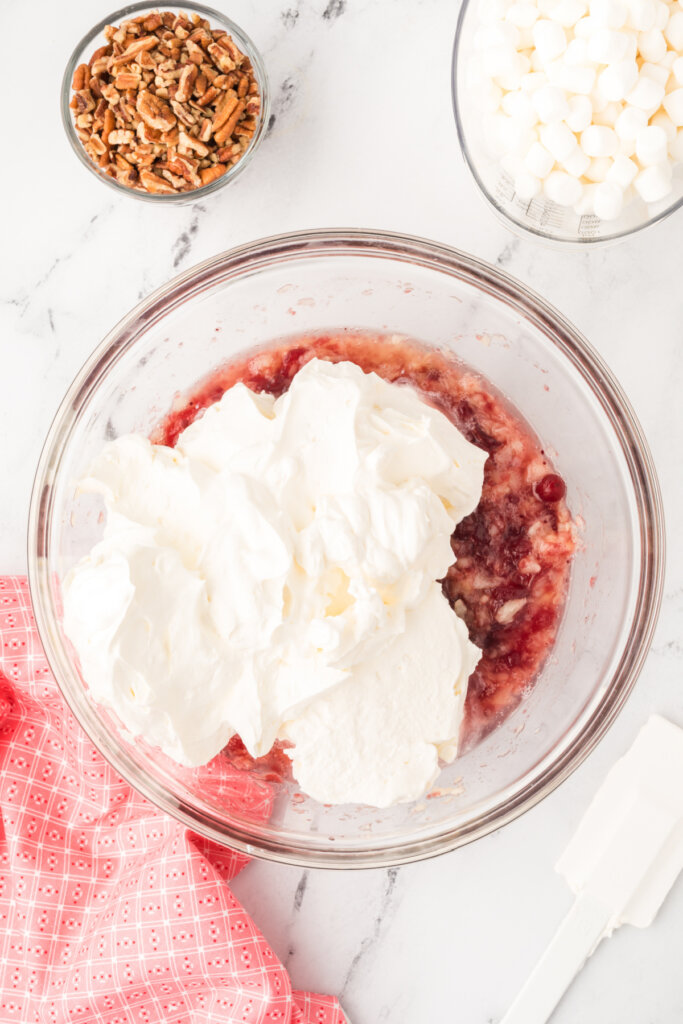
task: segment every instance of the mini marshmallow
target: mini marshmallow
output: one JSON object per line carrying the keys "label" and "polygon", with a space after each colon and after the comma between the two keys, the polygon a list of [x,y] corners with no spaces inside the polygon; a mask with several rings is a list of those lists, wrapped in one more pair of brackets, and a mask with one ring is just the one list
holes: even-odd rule
{"label": "mini marshmallow", "polygon": [[481,0],[478,10],[479,21],[483,24],[494,24],[500,21],[505,17],[506,7],[507,7],[506,0]]}
{"label": "mini marshmallow", "polygon": [[569,109],[569,113],[565,120],[572,132],[580,133],[591,124],[593,113],[592,105],[590,100],[587,96],[580,95],[570,97],[568,103]]}
{"label": "mini marshmallow", "polygon": [[503,74],[499,74],[496,79],[499,85],[506,91],[514,91],[520,89],[522,77],[530,71],[530,60],[524,54],[518,54],[516,64]]}
{"label": "mini marshmallow", "polygon": [[640,32],[654,30],[657,19],[657,4],[656,0],[630,0],[629,7],[628,24],[635,30]]}
{"label": "mini marshmallow", "polygon": [[517,27],[502,20],[501,22],[481,27],[476,31],[474,39],[476,45],[482,50],[486,50],[498,47],[511,48],[516,51],[519,47],[519,32]]}
{"label": "mini marshmallow", "polygon": [[523,164],[528,172],[540,179],[547,177],[554,165],[555,159],[552,155],[541,142],[535,142],[530,148],[527,153]]}
{"label": "mini marshmallow", "polygon": [[574,150],[576,143],[576,138],[567,125],[561,122],[541,126],[539,133],[541,142],[557,161],[560,162],[569,157]]}
{"label": "mini marshmallow", "polygon": [[594,18],[599,26],[611,29],[619,29],[623,27],[627,20],[629,12],[627,4],[618,0],[591,0],[590,7],[590,15]]}
{"label": "mini marshmallow", "polygon": [[583,194],[581,198],[574,208],[577,215],[581,217],[594,215],[594,194],[597,186],[593,184],[583,185]]}
{"label": "mini marshmallow", "polygon": [[594,124],[614,128],[617,119],[620,115],[621,111],[621,104],[616,102],[610,102],[603,109],[598,112],[594,113],[592,120]]}
{"label": "mini marshmallow", "polygon": [[614,130],[608,127],[593,124],[586,128],[581,135],[581,147],[588,156],[593,157],[610,157],[616,153],[618,148],[618,138]]}
{"label": "mini marshmallow", "polygon": [[661,164],[650,166],[641,171],[634,180],[634,187],[642,199],[647,203],[653,203],[665,198],[670,193],[672,174],[671,165],[668,161]]}
{"label": "mini marshmallow", "polygon": [[663,31],[668,23],[670,14],[668,4],[665,2],[661,2],[657,4],[656,13],[655,28],[660,31]]}
{"label": "mini marshmallow", "polygon": [[584,173],[583,177],[587,178],[589,181],[597,183],[604,181],[612,167],[613,161],[607,157],[601,157],[592,159],[589,166]]}
{"label": "mini marshmallow", "polygon": [[676,138],[670,144],[669,151],[674,160],[683,163],[683,128],[677,130]]}
{"label": "mini marshmallow", "polygon": [[647,126],[640,131],[636,138],[636,154],[640,163],[645,167],[662,163],[667,158],[668,140],[665,132],[661,127],[653,126]]}
{"label": "mini marshmallow", "polygon": [[514,185],[515,191],[519,198],[525,201],[529,201],[541,192],[541,181],[526,170],[521,170],[514,176]]}
{"label": "mini marshmallow", "polygon": [[523,92],[531,93],[548,82],[548,76],[543,72],[530,72],[522,76],[520,87]]}
{"label": "mini marshmallow", "polygon": [[537,6],[533,3],[521,3],[514,3],[508,9],[505,15],[506,20],[519,28],[528,28],[532,26],[540,15]]}
{"label": "mini marshmallow", "polygon": [[519,70],[520,64],[520,59],[515,49],[511,46],[499,46],[501,45],[488,48],[482,51],[482,60],[484,69],[487,75],[491,78],[496,78],[507,75],[514,74]]}
{"label": "mini marshmallow", "polygon": [[532,94],[531,101],[541,121],[548,124],[564,120],[569,114],[569,107],[565,92],[553,85],[545,85]]}
{"label": "mini marshmallow", "polygon": [[628,47],[628,37],[626,33],[608,29],[601,28],[591,34],[588,38],[588,50],[589,58],[596,63],[611,64],[626,58]]}
{"label": "mini marshmallow", "polygon": [[593,91],[596,78],[596,69],[590,65],[576,66],[569,65],[563,60],[558,60],[546,66],[549,79],[553,85],[555,85],[569,93],[588,95]]}
{"label": "mini marshmallow", "polygon": [[558,57],[565,51],[567,43],[565,33],[561,25],[549,20],[543,19],[536,21],[533,27],[533,37],[537,56],[544,62],[551,61]]}
{"label": "mini marshmallow", "polygon": [[590,159],[577,143],[574,149],[570,155],[561,161],[563,167],[572,177],[581,178],[590,165]]}
{"label": "mini marshmallow", "polygon": [[676,127],[683,126],[683,88],[679,88],[666,95],[663,102],[664,109],[671,120]]}
{"label": "mini marshmallow", "polygon": [[586,14],[587,8],[587,4],[582,0],[558,0],[558,2],[553,8],[550,17],[555,21],[565,28],[572,28],[576,23],[580,19]]}
{"label": "mini marshmallow", "polygon": [[594,33],[599,27],[594,19],[589,15],[581,19],[575,24],[574,29],[575,38],[588,41]]}
{"label": "mini marshmallow", "polygon": [[585,66],[588,62],[588,48],[586,39],[582,38],[574,38],[568,43],[566,51],[562,56],[563,62],[569,66]]}
{"label": "mini marshmallow", "polygon": [[679,85],[683,86],[683,56],[677,57],[676,58],[672,66],[672,70],[675,77],[676,81]]}
{"label": "mini marshmallow", "polygon": [[638,66],[634,60],[621,60],[609,65],[600,74],[598,78],[598,87],[604,97],[610,102],[623,100],[635,87],[638,82],[639,74]]}
{"label": "mini marshmallow", "polygon": [[677,131],[677,127],[665,111],[661,110],[650,119],[650,125],[661,128],[665,133],[667,137],[667,145],[670,145],[676,137]]}
{"label": "mini marshmallow", "polygon": [[536,111],[532,103],[530,95],[520,90],[506,92],[502,97],[500,105],[504,113],[510,117],[523,127],[530,128],[535,126],[538,119]]}
{"label": "mini marshmallow", "polygon": [[683,49],[683,11],[679,10],[672,14],[665,26],[664,33],[666,39],[673,50],[680,54]]}
{"label": "mini marshmallow", "polygon": [[639,171],[638,165],[632,160],[626,156],[617,154],[614,159],[611,167],[606,176],[605,181],[619,185],[623,190],[627,189],[632,183]]}
{"label": "mini marshmallow", "polygon": [[615,123],[615,131],[620,140],[634,140],[642,128],[646,127],[648,120],[647,116],[644,111],[636,108],[627,106],[618,117]]}
{"label": "mini marshmallow", "polygon": [[647,112],[653,113],[660,107],[665,95],[665,89],[657,82],[645,75],[640,74],[636,85],[626,98],[627,103],[631,105]]}
{"label": "mini marshmallow", "polygon": [[652,79],[662,86],[665,86],[670,76],[670,71],[660,63],[644,62],[640,68],[640,74]]}
{"label": "mini marshmallow", "polygon": [[602,182],[596,186],[593,200],[594,202],[594,211],[596,216],[603,220],[612,220],[619,216],[623,208],[624,196],[624,191],[617,184],[608,182]]}
{"label": "mini marshmallow", "polygon": [[578,179],[562,171],[553,171],[544,181],[543,189],[548,199],[562,206],[574,206],[580,199],[584,190]]}
{"label": "mini marshmallow", "polygon": [[667,51],[667,43],[662,32],[654,29],[644,32],[640,32],[638,36],[638,51],[645,61],[656,63],[659,62]]}

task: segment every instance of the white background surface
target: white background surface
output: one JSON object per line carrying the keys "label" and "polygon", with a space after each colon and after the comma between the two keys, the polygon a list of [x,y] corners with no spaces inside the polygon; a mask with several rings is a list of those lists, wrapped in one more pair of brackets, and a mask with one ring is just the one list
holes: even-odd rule
{"label": "white background surface", "polygon": [[[683,385],[681,215],[619,245],[582,253],[550,250],[509,233],[477,196],[460,158],[450,105],[450,54],[458,7],[457,0],[290,0],[233,0],[223,9],[250,33],[264,54],[273,93],[274,125],[253,164],[234,185],[198,206],[164,210],[111,194],[81,167],[69,149],[59,121],[58,92],[63,66],[78,38],[112,8],[103,0],[39,1],[28,10],[21,0],[3,0],[4,39],[18,42],[3,48],[3,265],[0,281],[0,572],[19,572],[25,569],[25,531],[31,481],[43,437],[63,392],[94,345],[133,304],[178,271],[237,243],[273,233],[309,227],[350,226],[402,230],[444,241],[494,262],[536,289],[575,322],[607,359],[632,399],[653,449],[665,497],[670,546],[664,611],[648,664],[626,709],[596,752],[562,788],[513,825],[452,855],[395,871],[324,873],[252,862],[234,888],[289,968],[295,986],[339,994],[353,1024],[496,1024],[570,903],[569,892],[552,867],[609,764],[628,746],[649,711],[658,710],[682,724],[683,501],[681,389]],[[675,1024],[683,1019],[683,883],[680,879],[652,928],[643,933],[626,927],[599,949],[557,1012],[555,1024]]]}

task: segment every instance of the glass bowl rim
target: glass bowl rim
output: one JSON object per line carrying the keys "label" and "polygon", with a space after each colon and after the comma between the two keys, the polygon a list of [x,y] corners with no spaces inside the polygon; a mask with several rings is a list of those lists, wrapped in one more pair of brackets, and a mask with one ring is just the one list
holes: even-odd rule
{"label": "glass bowl rim", "polygon": [[154,194],[133,189],[100,172],[86,152],[76,133],[72,112],[69,105],[72,93],[71,84],[74,72],[84,51],[103,31],[108,24],[115,24],[143,11],[163,10],[164,4],[149,0],[139,0],[107,15],[85,34],[73,50],[67,62],[60,88],[60,109],[62,124],[71,147],[82,164],[100,181],[122,195],[145,202],[184,206],[196,200],[201,200],[234,180],[247,167],[267,132],[270,109],[270,92],[266,70],[260,52],[249,35],[236,23],[216,9],[193,1],[170,5],[191,13],[200,13],[204,18],[212,19],[237,39],[252,62],[260,91],[261,105],[257,129],[241,159],[216,180],[193,190],[172,194]]}
{"label": "glass bowl rim", "polygon": [[465,19],[469,10],[478,0],[463,0],[458,17],[452,50],[451,73],[451,90],[453,110],[459,144],[466,166],[481,196],[505,224],[523,237],[528,236],[565,249],[581,249],[587,245],[598,246],[618,241],[663,221],[677,211],[683,204],[683,195],[658,213],[634,227],[593,238],[564,238],[542,230],[518,220],[500,204],[484,185],[470,152],[463,123],[459,101],[457,85],[457,74],[459,63],[460,47]]}
{"label": "glass bowl rim", "polygon": [[[283,234],[249,242],[205,260],[172,279],[140,302],[110,330],[77,374],[57,410],[42,449],[32,491],[28,528],[28,561],[30,590],[37,627],[53,676],[73,714],[102,755],[131,786],[164,811],[207,838],[248,855],[301,866],[348,868],[386,867],[436,856],[476,839],[513,820],[549,794],[579,766],[608,730],[630,694],[646,658],[661,604],[665,556],[664,519],[659,485],[649,448],[631,405],[608,367],[586,339],[549,303],[505,272],[449,246],[414,236],[373,230],[329,229]],[[640,535],[641,558],[637,599],[617,667],[555,747],[527,772],[524,778],[496,795],[495,802],[463,825],[426,827],[410,838],[401,837],[382,842],[342,840],[326,847],[315,837],[280,838],[259,834],[263,824],[225,823],[176,796],[139,765],[105,731],[82,686],[68,685],[70,661],[63,651],[52,603],[47,557],[54,489],[64,448],[81,409],[116,362],[135,344],[140,331],[219,279],[251,274],[263,267],[329,254],[386,258],[446,273],[498,300],[536,327],[579,373],[607,417],[628,468]]]}

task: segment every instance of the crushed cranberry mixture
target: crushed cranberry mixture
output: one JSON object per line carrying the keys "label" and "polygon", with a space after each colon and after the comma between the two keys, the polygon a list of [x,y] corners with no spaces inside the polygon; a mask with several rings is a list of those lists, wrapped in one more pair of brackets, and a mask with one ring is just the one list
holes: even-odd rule
{"label": "crushed cranberry mixture", "polygon": [[538,672],[553,643],[565,595],[571,558],[575,547],[575,529],[565,501],[566,488],[528,427],[486,381],[445,353],[391,336],[341,332],[297,339],[247,355],[219,369],[180,402],[159,427],[152,440],[173,446],[184,429],[239,380],[256,392],[284,393],[300,368],[313,357],[336,361],[349,360],[391,382],[412,384],[426,400],[442,410],[471,442],[488,452],[482,496],[478,508],[458,525],[451,542],[456,559],[443,580],[443,591],[457,613],[465,619],[472,639],[484,652],[468,686],[464,739],[471,743],[516,705]]}

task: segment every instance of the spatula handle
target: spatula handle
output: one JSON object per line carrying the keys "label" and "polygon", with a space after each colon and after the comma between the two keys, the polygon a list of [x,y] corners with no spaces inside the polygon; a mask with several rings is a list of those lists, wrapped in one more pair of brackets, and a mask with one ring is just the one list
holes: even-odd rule
{"label": "spatula handle", "polygon": [[606,932],[610,922],[611,911],[590,894],[583,893],[579,895],[522,989],[500,1024],[546,1024],[569,985]]}

